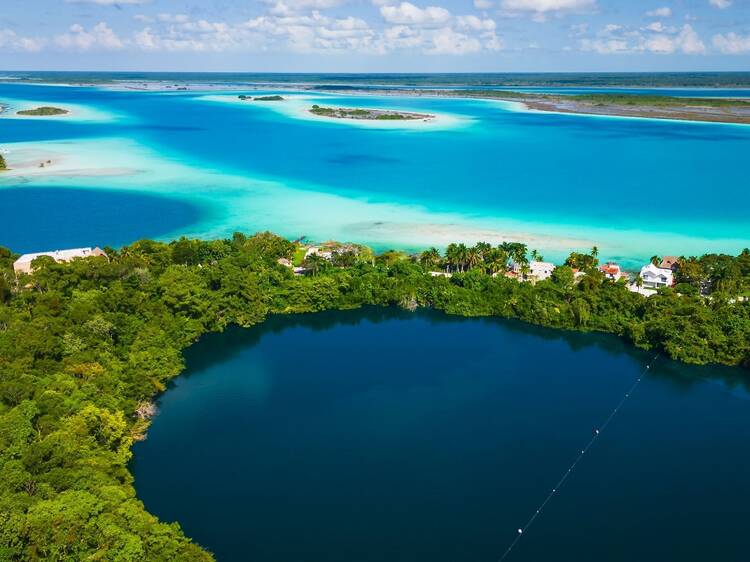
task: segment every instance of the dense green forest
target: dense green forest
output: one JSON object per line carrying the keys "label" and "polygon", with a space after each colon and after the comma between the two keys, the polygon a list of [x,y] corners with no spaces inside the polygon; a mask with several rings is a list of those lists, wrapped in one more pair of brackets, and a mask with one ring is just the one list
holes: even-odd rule
{"label": "dense green forest", "polygon": [[[451,245],[445,255],[431,249],[416,257],[393,251],[378,255],[347,245],[327,259],[313,254],[304,259],[307,275],[296,275],[278,260],[299,254],[297,245],[268,233],[248,237],[238,233],[228,240],[202,241],[182,239],[166,244],[144,240],[119,250],[107,249],[110,258],[98,257],[62,264],[45,257],[35,260],[33,275],[14,276],[12,252],[0,248],[0,560],[211,560],[211,555],[187,539],[177,525],[158,522],[136,497],[128,466],[133,441],[143,437],[152,414],[151,400],[183,369],[182,351],[204,334],[232,325],[253,326],[271,314],[297,313],[373,305],[434,308],[461,315],[494,315],[559,328],[608,332],[681,361],[750,366],[750,303],[743,297],[750,292],[750,251],[736,257],[713,255],[681,260],[678,285],[649,298],[628,291],[624,284],[607,281],[598,271],[596,253],[571,255],[568,265],[557,267],[551,279],[533,284],[491,274],[504,271],[508,260],[525,261],[525,245]],[[573,265],[587,273],[576,282]],[[453,272],[451,277],[429,275],[436,270]]]}

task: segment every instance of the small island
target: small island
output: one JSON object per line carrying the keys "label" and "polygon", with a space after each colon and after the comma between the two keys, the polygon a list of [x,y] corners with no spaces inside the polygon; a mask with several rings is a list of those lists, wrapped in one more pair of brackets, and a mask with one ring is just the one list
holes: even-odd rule
{"label": "small island", "polygon": [[352,108],[330,107],[322,107],[318,105],[313,105],[309,111],[313,114],[319,116],[341,119],[370,120],[428,120],[434,118],[434,115],[388,110],[383,110]]}
{"label": "small island", "polygon": [[251,100],[254,101],[284,101],[285,98],[279,95],[274,95],[253,97],[245,95],[239,95],[238,98],[243,101]]}
{"label": "small island", "polygon": [[7,165],[4,157],[3,154],[0,153],[0,171],[3,171],[7,169]]}
{"label": "small island", "polygon": [[67,110],[50,106],[43,106],[34,109],[26,110],[21,110],[17,111],[17,115],[28,116],[55,116],[68,114],[70,112]]}

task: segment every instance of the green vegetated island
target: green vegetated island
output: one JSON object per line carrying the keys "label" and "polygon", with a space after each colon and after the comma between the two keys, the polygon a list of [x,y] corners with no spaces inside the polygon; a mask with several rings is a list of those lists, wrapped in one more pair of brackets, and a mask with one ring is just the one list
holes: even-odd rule
{"label": "green vegetated island", "polygon": [[284,101],[285,97],[278,95],[261,96],[255,97],[244,95],[239,95],[238,98],[243,101],[251,100],[254,101]]}
{"label": "green vegetated island", "polygon": [[185,536],[177,524],[165,524],[149,513],[136,495],[128,465],[133,442],[143,439],[154,411],[153,400],[184,367],[182,352],[204,334],[235,325],[251,327],[273,314],[305,313],[367,306],[429,307],[462,316],[498,316],[561,329],[603,332],[618,335],[640,348],[656,350],[678,361],[750,366],[750,250],[737,256],[711,255],[677,260],[675,286],[665,288],[648,298],[629,290],[623,282],[610,281],[598,266],[597,251],[573,253],[542,282],[521,282],[510,274],[527,272],[541,256],[518,243],[465,245],[452,243],[443,254],[434,248],[415,256],[393,250],[377,255],[363,246],[338,244],[309,247],[264,232],[250,237],[236,232],[231,239],[204,241],[181,238],[168,244],[144,240],[105,254],[62,262],[46,255],[26,263],[8,250],[0,247],[0,550],[5,560],[209,561],[213,556]]}
{"label": "green vegetated island", "polygon": [[17,115],[28,116],[56,116],[68,114],[70,112],[67,110],[50,106],[43,106],[33,109],[25,110],[21,110],[17,111]]}
{"label": "green vegetated island", "polygon": [[309,111],[314,115],[339,119],[370,120],[429,120],[435,117],[433,115],[392,110],[354,108],[334,107],[325,107],[317,105],[313,105]]}
{"label": "green vegetated island", "polygon": [[750,100],[734,98],[694,98],[651,95],[598,93],[571,95],[517,92],[508,90],[467,89],[463,90],[416,89],[362,90],[362,94],[395,95],[422,97],[450,97],[484,99],[518,102],[533,110],[567,113],[699,121],[750,124]]}

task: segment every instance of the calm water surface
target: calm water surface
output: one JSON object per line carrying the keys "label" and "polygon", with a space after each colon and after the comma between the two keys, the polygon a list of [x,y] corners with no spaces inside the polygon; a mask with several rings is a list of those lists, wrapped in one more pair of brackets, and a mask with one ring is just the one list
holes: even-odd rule
{"label": "calm water surface", "polygon": [[[503,232],[518,233],[545,251],[544,242],[534,243],[533,235],[551,235],[563,239],[583,239],[602,248],[602,257],[639,263],[653,254],[699,253],[707,251],[739,252],[750,240],[746,209],[750,207],[745,160],[750,148],[750,127],[508,111],[499,103],[474,100],[346,96],[312,92],[310,103],[374,107],[396,107],[461,116],[471,124],[453,129],[428,131],[381,130],[294,118],[257,103],[237,104],[204,100],[205,92],[118,92],[87,88],[0,84],[0,99],[17,99],[46,103],[75,103],[120,116],[111,121],[0,119],[1,143],[108,138],[126,139],[150,150],[162,160],[132,165],[147,170],[175,162],[219,173],[203,181],[187,167],[183,177],[170,179],[170,196],[178,195],[201,206],[208,198],[232,198],[218,221],[189,231],[201,235],[268,228],[290,237],[336,237],[378,246],[379,242],[409,247],[411,230],[428,229],[431,218],[447,212],[439,224],[491,224],[501,220]],[[293,189],[397,206],[391,214],[368,206],[352,216],[324,198],[299,210],[283,212],[273,205],[274,191],[258,194],[229,185],[229,177],[273,181]],[[405,231],[388,232],[389,240],[368,231],[384,221],[407,225]],[[152,178],[135,175],[116,179],[149,191]],[[571,247],[567,246],[545,252],[549,259],[563,259]],[[87,184],[107,189],[111,180],[90,177]],[[236,205],[243,197],[254,205],[249,212]],[[426,213],[417,220],[406,212],[416,207]],[[304,233],[293,225],[304,215]],[[341,226],[332,233],[330,222]]]}
{"label": "calm water surface", "polygon": [[[449,318],[439,313],[368,310],[273,318],[256,328],[208,336],[188,351],[187,370],[163,396],[147,441],[136,445],[133,466],[138,493],[148,509],[166,521],[179,521],[189,535],[224,560],[339,562],[366,561],[495,561],[637,377],[652,356],[632,350],[614,338],[556,332],[495,320]],[[750,402],[739,370],[691,368],[661,359],[651,371],[508,559],[520,561],[665,561],[747,560],[746,522],[750,511]]]}
{"label": "calm water surface", "polygon": [[64,189],[28,187],[0,190],[0,245],[11,248],[16,252],[30,252],[65,248],[104,245],[116,247],[127,244],[135,240],[163,235],[180,229],[198,220],[201,215],[200,209],[179,200],[145,194],[76,189],[72,188]]}

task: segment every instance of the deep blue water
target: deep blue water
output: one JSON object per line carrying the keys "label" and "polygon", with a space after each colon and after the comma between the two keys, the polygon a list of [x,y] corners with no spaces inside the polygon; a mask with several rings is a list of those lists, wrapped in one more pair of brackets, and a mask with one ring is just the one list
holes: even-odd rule
{"label": "deep blue water", "polygon": [[[364,561],[495,562],[586,443],[653,358],[610,337],[564,333],[495,320],[450,318],[438,313],[367,310],[272,318],[256,328],[208,336],[187,351],[187,370],[159,400],[160,410],[145,442],[135,445],[133,467],[138,494],[148,509],[166,521],[179,521],[189,536],[216,553],[218,560],[341,562]],[[698,369],[659,359],[512,553],[510,561],[747,561],[746,521],[750,511],[750,416],[746,372],[730,369]]]}
{"label": "deep blue water", "polygon": [[141,193],[26,187],[27,188],[0,189],[0,245],[7,247],[18,253],[91,246],[107,246],[117,247],[144,238],[152,238],[181,228],[198,220],[200,216],[200,210],[186,202]]}

